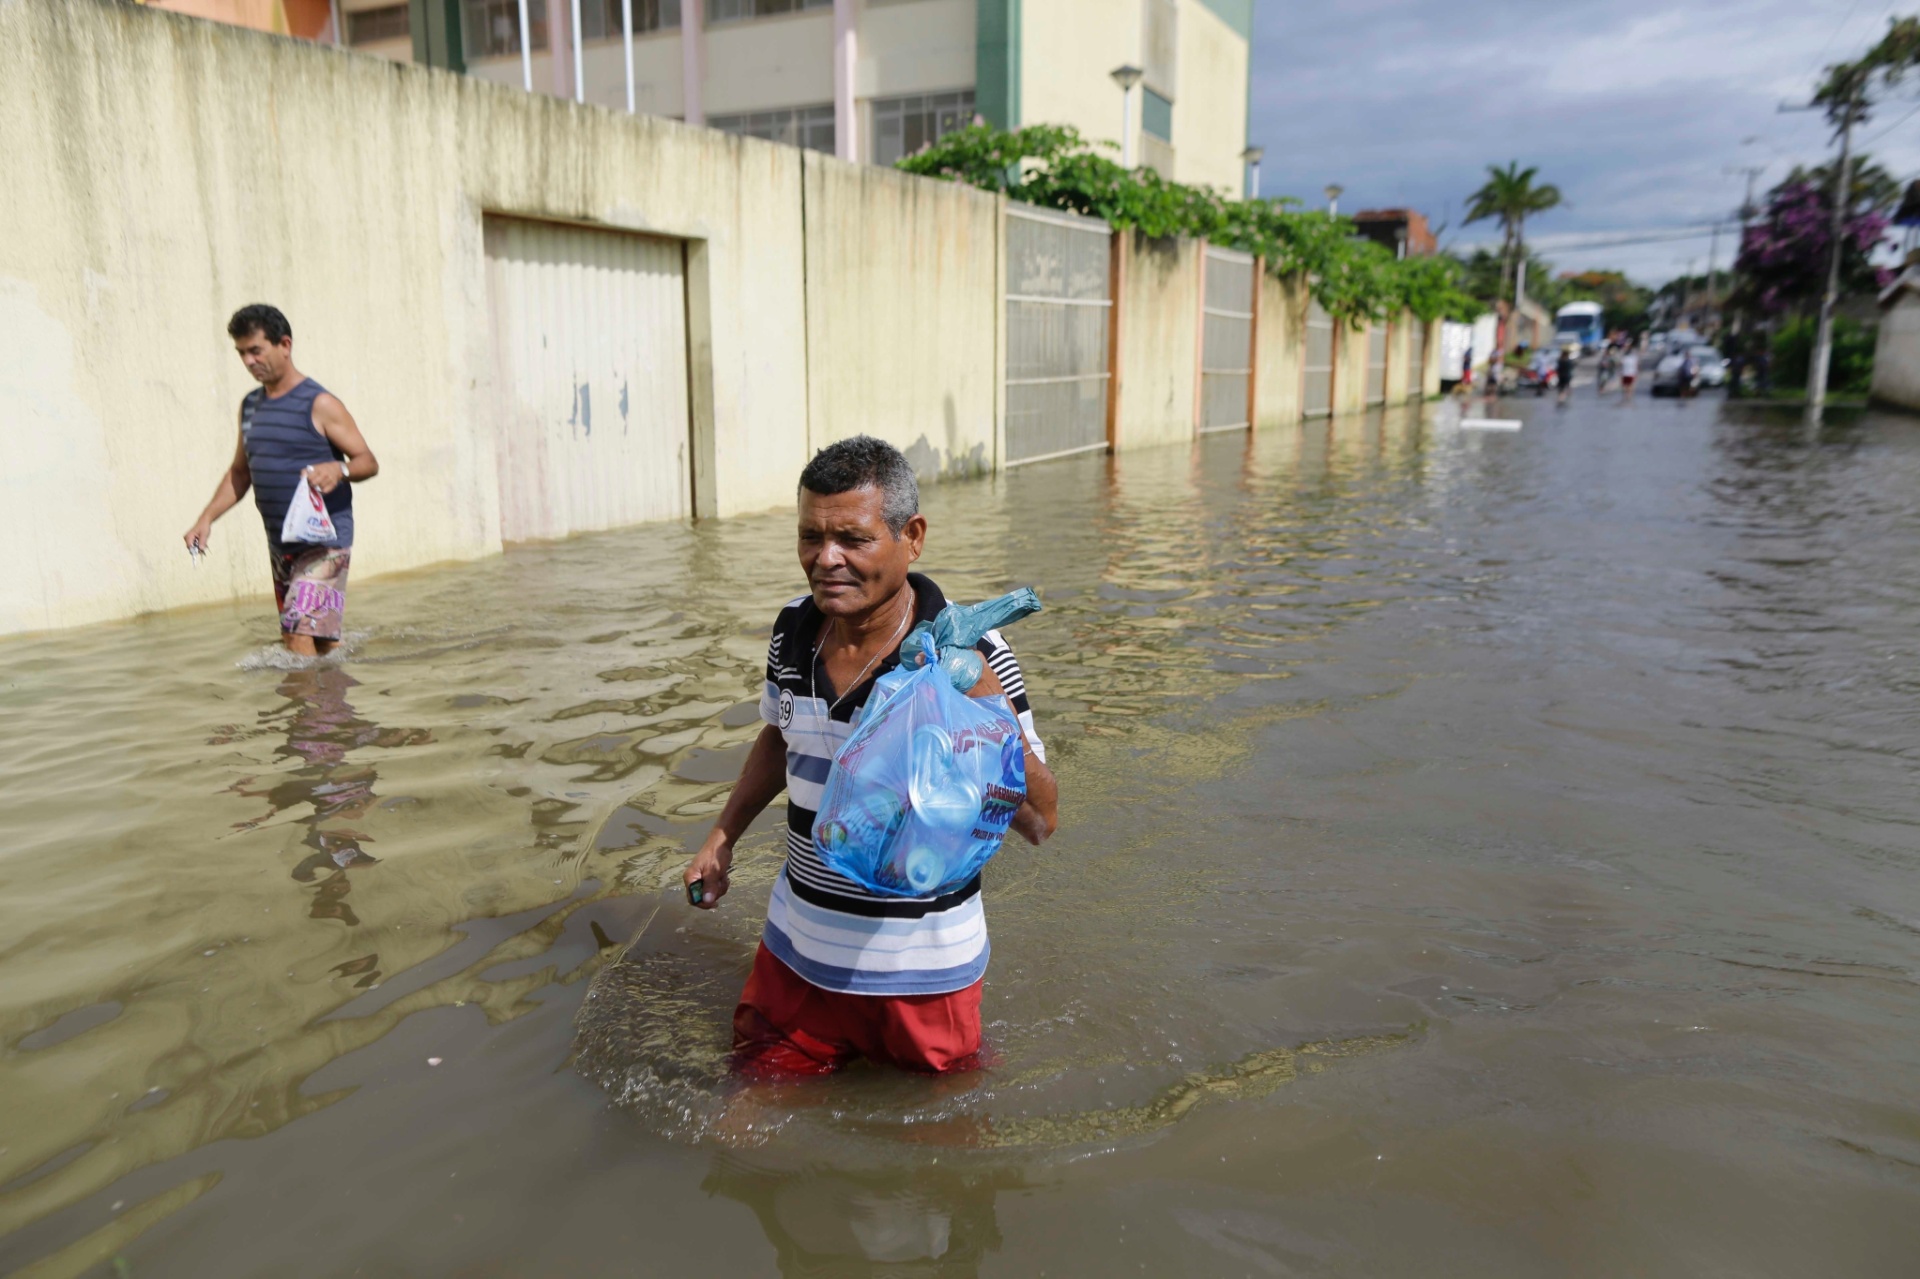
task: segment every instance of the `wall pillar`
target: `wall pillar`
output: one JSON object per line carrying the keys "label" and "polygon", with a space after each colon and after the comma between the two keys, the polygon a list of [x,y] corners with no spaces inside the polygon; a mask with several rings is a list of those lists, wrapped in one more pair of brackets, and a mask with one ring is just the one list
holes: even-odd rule
{"label": "wall pillar", "polygon": [[690,125],[704,125],[704,76],[705,58],[704,35],[704,0],[681,0],[682,92],[682,119]]}
{"label": "wall pillar", "polygon": [[834,31],[833,64],[835,124],[835,154],[841,160],[857,163],[862,159],[855,99],[855,78],[858,42],[855,0],[834,0]]}

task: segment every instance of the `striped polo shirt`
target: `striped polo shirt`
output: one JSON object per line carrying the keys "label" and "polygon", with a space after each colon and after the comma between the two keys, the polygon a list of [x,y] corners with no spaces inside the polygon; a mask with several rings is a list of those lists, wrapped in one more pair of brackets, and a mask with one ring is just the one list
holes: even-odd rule
{"label": "striped polo shirt", "polygon": [[[872,893],[827,867],[815,849],[811,833],[833,758],[852,731],[852,718],[871,694],[874,681],[898,665],[898,646],[839,704],[816,650],[823,616],[808,594],[784,606],[772,631],[761,711],[764,721],[780,729],[785,741],[788,814],[785,863],[770,898],[764,936],[766,948],[811,984],[830,991],[876,995],[940,994],[962,989],[983,977],[990,955],[978,874],[954,892],[923,898],[888,897]],[[1035,729],[1021,671],[1010,647],[997,631],[989,633],[977,646],[1010,698],[1032,752],[1044,761],[1044,747]],[[915,621],[930,621],[947,603],[932,580],[912,572],[908,580],[915,594]]]}

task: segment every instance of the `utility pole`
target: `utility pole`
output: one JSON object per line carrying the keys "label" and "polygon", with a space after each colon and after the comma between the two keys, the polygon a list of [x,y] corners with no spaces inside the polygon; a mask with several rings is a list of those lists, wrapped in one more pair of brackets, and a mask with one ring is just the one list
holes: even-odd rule
{"label": "utility pole", "polygon": [[1818,425],[1823,414],[1831,356],[1833,316],[1837,302],[1843,253],[1846,216],[1851,202],[1851,132],[1860,110],[1860,102],[1851,99],[1844,106],[1840,131],[1841,148],[1832,201],[1830,257],[1826,284],[1822,294],[1815,344],[1808,373],[1807,412],[1809,424]]}

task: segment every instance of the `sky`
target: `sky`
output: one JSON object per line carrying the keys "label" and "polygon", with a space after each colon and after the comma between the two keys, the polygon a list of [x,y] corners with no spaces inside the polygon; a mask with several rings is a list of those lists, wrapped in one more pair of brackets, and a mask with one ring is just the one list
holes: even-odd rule
{"label": "sky", "polygon": [[[1487,165],[1516,159],[1562,190],[1567,206],[1528,221],[1528,240],[1557,270],[1618,269],[1651,286],[1708,263],[1710,236],[1588,248],[1579,242],[1678,231],[1734,217],[1747,180],[1729,169],[1764,165],[1759,192],[1779,181],[1796,162],[1817,163],[1834,154],[1830,131],[1817,112],[1781,113],[1781,102],[1806,102],[1827,63],[1856,57],[1884,34],[1889,14],[1920,11],[1920,0],[1892,6],[1877,0],[1689,0],[1663,7],[1644,3],[1559,5],[1493,0],[1344,0],[1320,4],[1256,0],[1249,143],[1263,146],[1262,195],[1290,194],[1320,207],[1325,185],[1341,184],[1340,210],[1410,206],[1425,213],[1448,249],[1498,241],[1497,225],[1463,223],[1467,198],[1485,179]],[[1920,176],[1920,83],[1912,79],[1855,134],[1868,152],[1902,181]],[[1717,253],[1723,267],[1734,250],[1733,236],[1722,234]]]}

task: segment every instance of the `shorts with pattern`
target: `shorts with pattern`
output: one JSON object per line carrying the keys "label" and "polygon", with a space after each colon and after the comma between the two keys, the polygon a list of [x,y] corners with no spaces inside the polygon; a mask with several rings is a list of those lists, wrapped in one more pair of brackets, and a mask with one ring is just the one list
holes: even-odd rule
{"label": "shorts with pattern", "polygon": [[350,549],[322,546],[269,546],[275,595],[282,633],[302,635],[334,642],[342,637]]}

